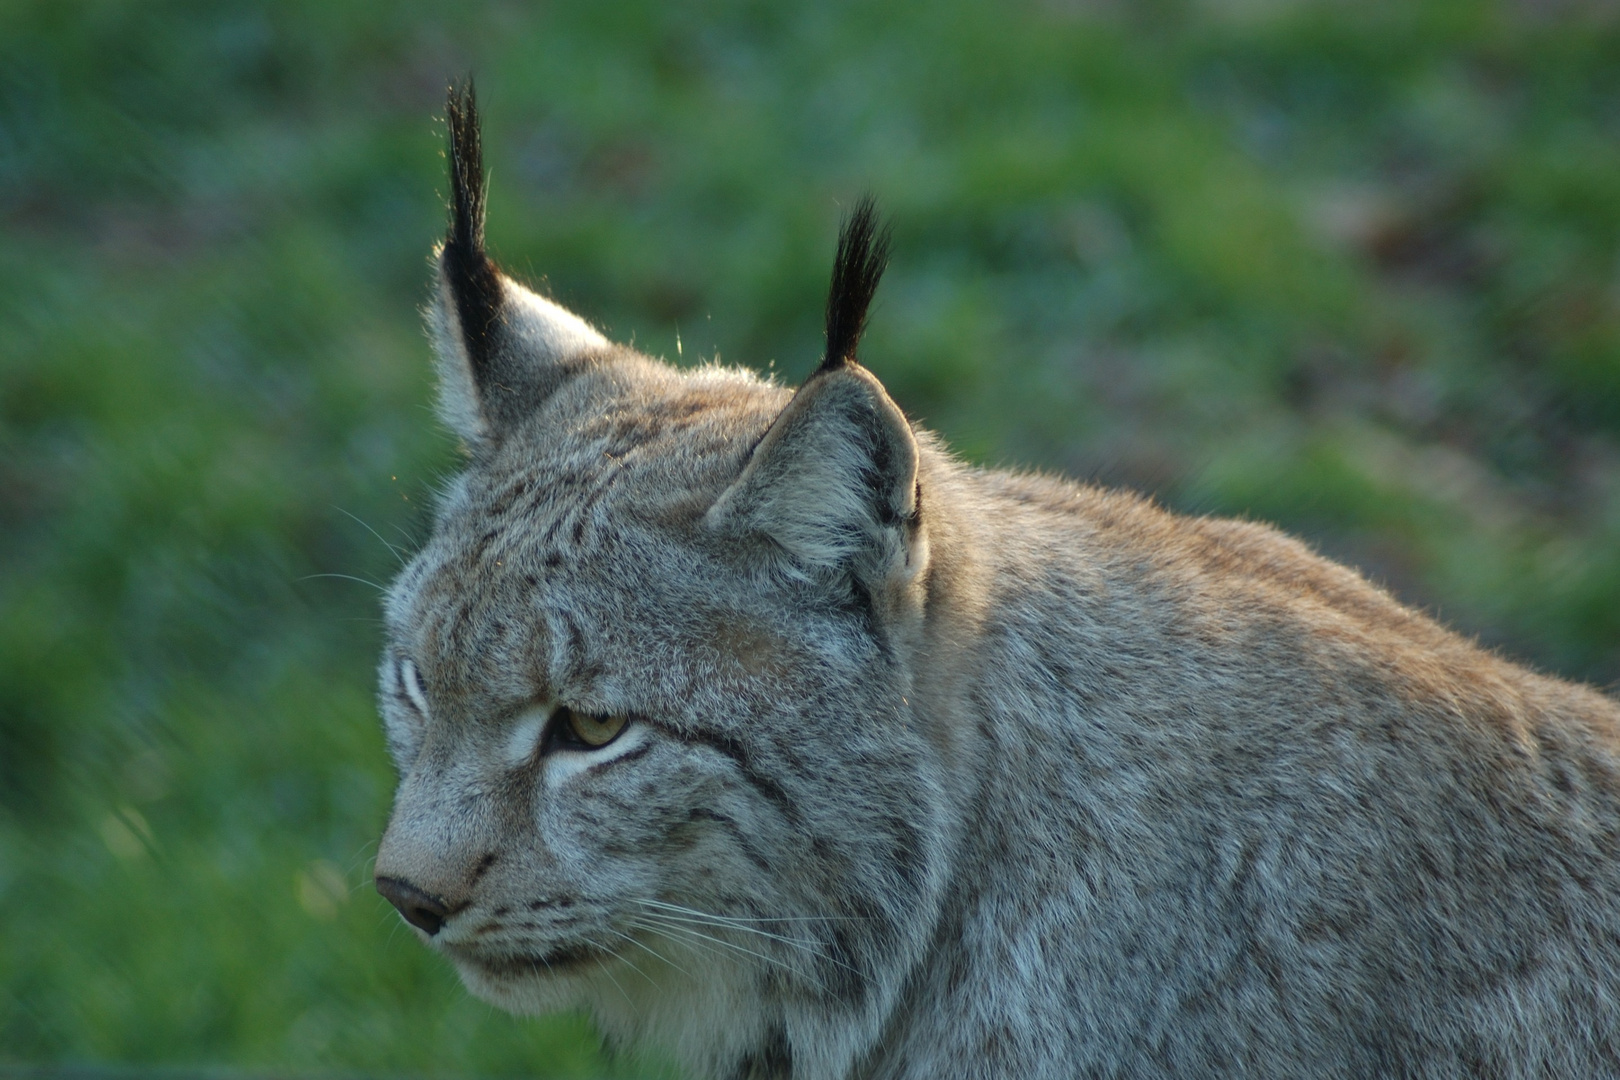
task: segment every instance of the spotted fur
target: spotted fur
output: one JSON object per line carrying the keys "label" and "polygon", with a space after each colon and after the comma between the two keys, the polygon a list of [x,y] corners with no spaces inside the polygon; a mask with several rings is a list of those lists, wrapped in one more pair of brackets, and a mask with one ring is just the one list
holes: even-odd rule
{"label": "spotted fur", "polygon": [[[1479,649],[1287,537],[1257,524],[1174,516],[1133,495],[963,465],[909,423],[853,352],[869,289],[816,375],[795,392],[734,368],[675,370],[608,341],[581,320],[498,273],[467,273],[470,199],[458,199],[431,320],[439,351],[441,414],[469,445],[468,466],[442,496],[432,536],[389,590],[380,701],[401,784],[376,864],[379,886],[479,996],[519,1012],[586,1007],[613,1043],[661,1047],[697,1077],[1527,1077],[1615,1075],[1620,1052],[1620,709],[1596,691],[1537,675]],[[471,96],[452,100],[452,141],[477,145]],[[569,714],[593,715],[618,737],[594,748],[567,726]],[[470,324],[469,288],[498,301],[483,330]],[[466,168],[452,187],[480,192],[482,175]]]}

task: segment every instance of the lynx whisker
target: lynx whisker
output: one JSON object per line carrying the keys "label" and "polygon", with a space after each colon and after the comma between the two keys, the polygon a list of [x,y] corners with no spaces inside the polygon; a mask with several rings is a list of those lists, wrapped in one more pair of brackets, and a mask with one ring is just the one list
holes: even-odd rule
{"label": "lynx whisker", "polygon": [[649,946],[634,936],[612,928],[608,928],[609,932],[638,947],[663,963],[690,977],[691,973],[687,972],[678,965]]}
{"label": "lynx whisker", "polygon": [[654,919],[653,923],[637,922],[645,929],[680,935],[696,940],[702,940],[751,957],[781,969],[797,977],[812,983],[823,992],[827,988],[809,972],[798,966],[776,957],[748,948],[714,935],[705,933],[686,922],[681,923],[671,922],[660,925],[658,921],[661,917],[650,914],[644,917]]}
{"label": "lynx whisker", "polygon": [[403,552],[389,542],[373,527],[356,515],[335,504],[331,504],[332,508],[348,517],[360,525],[373,535],[381,544],[391,552],[402,567],[406,564],[407,559]]}
{"label": "lynx whisker", "polygon": [[[614,986],[627,1003],[634,1007],[634,1001],[614,976],[604,960],[599,955],[595,960],[596,965]],[[587,943],[619,960],[623,959],[615,950],[588,937],[584,939]],[[551,966],[547,963],[548,971]]]}
{"label": "lynx whisker", "polygon": [[693,918],[653,912],[649,912],[646,916],[670,924],[679,924],[709,927],[751,934],[764,939],[777,942],[829,959],[815,949],[813,941],[792,938],[766,932],[750,927],[734,925],[720,919]]}
{"label": "lynx whisker", "polygon": [[[635,1010],[635,1001],[614,976],[612,976],[612,971],[607,962],[600,957],[596,957],[596,967],[601,968],[601,973],[607,976],[614,989],[619,992],[619,996],[624,998],[625,1004]],[[612,948],[607,951],[612,953]]]}
{"label": "lynx whisker", "polygon": [[709,955],[724,955],[710,945],[705,943],[704,935],[687,935],[685,928],[660,926],[632,918],[631,923],[632,928],[644,930],[674,940],[671,935],[680,934],[686,936],[677,943],[698,949]]}
{"label": "lynx whisker", "polygon": [[370,860],[374,865],[374,854],[378,841],[372,840],[364,843],[352,854],[345,868],[345,876],[357,873],[368,861],[368,856],[372,856]]}
{"label": "lynx whisker", "polygon": [[[690,914],[684,915],[668,914],[656,911],[647,912],[648,917],[664,920],[668,922],[704,926],[747,933],[782,943],[859,975],[859,970],[816,947],[817,941],[790,937],[739,924],[727,917],[714,915],[696,910],[667,904],[658,906],[676,908]],[[643,905],[650,902],[642,900]]]}
{"label": "lynx whisker", "polygon": [[386,587],[380,584],[358,576],[332,572],[325,572],[306,575],[295,579],[300,582],[325,578],[347,580],[366,585],[380,592],[386,592]]}
{"label": "lynx whisker", "polygon": [[661,908],[675,912],[705,918],[721,918],[733,923],[780,923],[803,922],[870,922],[875,920],[864,916],[842,915],[766,916],[752,916],[720,915],[659,900],[642,898],[636,901],[644,905]]}
{"label": "lynx whisker", "polygon": [[[606,952],[615,959],[629,967],[656,989],[659,984],[636,964],[617,949],[588,936],[586,940],[590,942],[593,946]],[[609,927],[607,932],[635,944],[639,944],[631,937]]]}

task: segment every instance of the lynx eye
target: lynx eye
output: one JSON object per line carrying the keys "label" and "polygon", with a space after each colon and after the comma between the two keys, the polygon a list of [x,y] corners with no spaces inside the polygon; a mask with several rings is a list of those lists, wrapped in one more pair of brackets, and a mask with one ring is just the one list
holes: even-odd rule
{"label": "lynx eye", "polygon": [[429,714],[428,703],[420,683],[416,666],[409,658],[400,659],[398,666],[398,680],[407,700],[425,717]]}
{"label": "lynx eye", "polygon": [[554,713],[550,727],[552,740],[557,746],[573,749],[596,749],[607,745],[620,735],[627,725],[628,718],[621,715],[596,715],[578,712],[562,705]]}

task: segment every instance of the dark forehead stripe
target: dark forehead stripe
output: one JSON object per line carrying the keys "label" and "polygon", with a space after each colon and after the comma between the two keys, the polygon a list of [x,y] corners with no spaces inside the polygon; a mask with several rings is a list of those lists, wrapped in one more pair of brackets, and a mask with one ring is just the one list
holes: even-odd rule
{"label": "dark forehead stripe", "polygon": [[499,549],[487,550],[488,531],[481,538],[457,545],[420,576],[413,589],[407,619],[415,625],[409,650],[425,684],[431,682],[441,692],[461,693],[487,679],[515,670],[514,663],[527,672],[532,666],[525,660],[538,648],[543,648],[550,635],[543,622],[528,619],[512,607],[513,590],[525,577],[521,561],[514,559],[495,573],[490,572],[491,561],[500,561]]}
{"label": "dark forehead stripe", "polygon": [[585,526],[611,488],[622,478],[623,468],[616,462],[601,457],[560,467],[515,469],[501,475],[484,477],[468,509],[482,530],[477,553],[485,557],[492,548],[504,551],[516,545],[527,547],[526,541],[538,537],[538,548],[557,550],[560,535],[569,535],[575,548],[585,540]]}
{"label": "dark forehead stripe", "polygon": [[563,676],[566,682],[577,685],[594,681],[608,675],[608,669],[601,661],[593,659],[587,644],[587,636],[572,613],[563,609],[555,614],[562,625],[567,639],[563,669]]}
{"label": "dark forehead stripe", "polygon": [[501,454],[470,476],[473,491],[467,509],[504,533],[490,541],[538,539],[538,547],[565,558],[588,540],[593,519],[601,516],[604,502],[624,488],[631,514],[686,492],[713,497],[737,474],[754,439],[768,424],[782,391],[768,385],[744,380],[660,389],[646,397],[629,391],[605,376],[595,381],[603,396],[591,403],[592,416],[570,418],[560,425],[542,423],[504,444]]}

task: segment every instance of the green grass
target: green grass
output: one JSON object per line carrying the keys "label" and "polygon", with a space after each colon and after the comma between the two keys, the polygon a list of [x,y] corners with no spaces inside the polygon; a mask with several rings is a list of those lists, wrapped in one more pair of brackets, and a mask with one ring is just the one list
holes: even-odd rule
{"label": "green grass", "polygon": [[417,316],[442,215],[441,100],[447,80],[477,72],[493,174],[489,234],[498,258],[616,336],[681,363],[715,356],[799,378],[817,358],[821,303],[840,206],[871,189],[894,219],[897,252],[862,353],[903,404],[974,460],[1054,469],[1149,490],[1177,508],[1275,520],[1483,639],[1545,669],[1608,685],[1620,675],[1620,25],[1596,6],[1418,0],[1350,5],[1281,0],[1223,3],[600,4],[470,5],[453,20],[429,3],[15,2],[0,8],[0,895],[0,1060],[206,1064],[286,1070],[587,1075],[606,1068],[580,1020],[516,1021],[471,1000],[369,889],[367,866],[392,785],[371,705],[375,591],[423,528],[433,488],[456,458],[432,419],[428,350]]}

